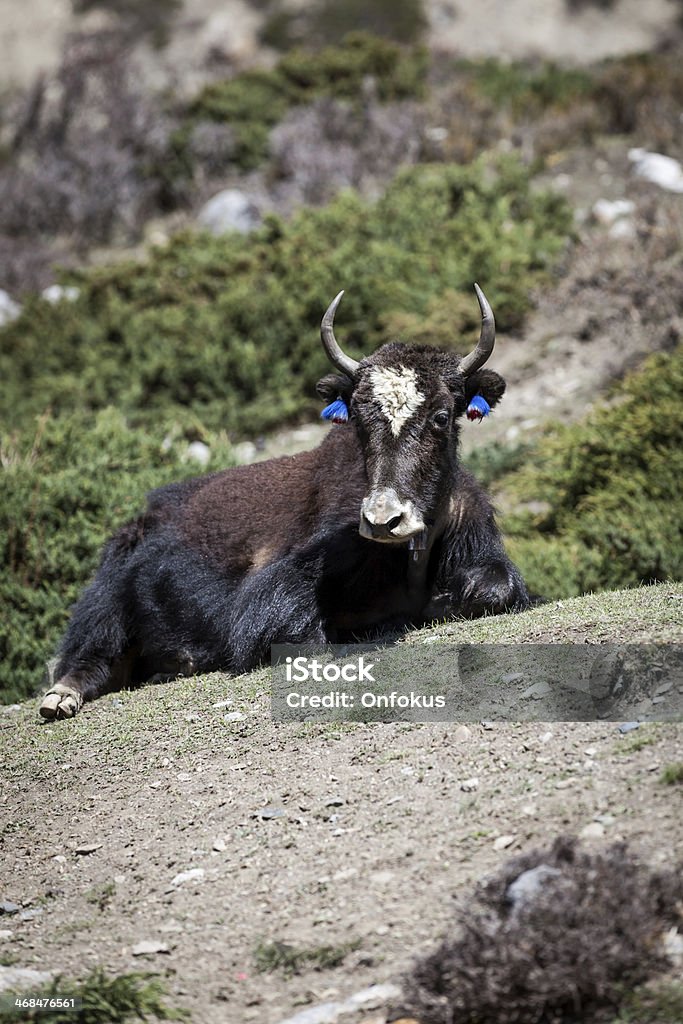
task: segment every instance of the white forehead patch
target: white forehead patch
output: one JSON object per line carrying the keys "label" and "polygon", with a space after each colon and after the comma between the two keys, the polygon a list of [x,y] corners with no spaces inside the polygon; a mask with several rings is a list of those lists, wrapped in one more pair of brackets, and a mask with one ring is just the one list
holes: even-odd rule
{"label": "white forehead patch", "polygon": [[393,436],[398,436],[405,423],[409,420],[425,400],[425,396],[416,387],[417,376],[414,369],[402,366],[397,369],[386,367],[374,367],[371,372],[373,394],[389,423]]}

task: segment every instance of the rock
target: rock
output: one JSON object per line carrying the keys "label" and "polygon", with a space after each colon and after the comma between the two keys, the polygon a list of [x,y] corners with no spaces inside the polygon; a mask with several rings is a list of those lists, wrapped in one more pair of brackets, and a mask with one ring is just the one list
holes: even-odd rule
{"label": "rock", "polygon": [[501,682],[504,684],[512,684],[523,681],[524,678],[524,674],[520,672],[515,672],[506,674],[501,677]]}
{"label": "rock", "polygon": [[9,901],[0,902],[0,914],[4,914],[11,915],[17,913],[21,910],[21,907],[18,905]]}
{"label": "rock", "polygon": [[622,734],[626,734],[630,732],[639,728],[641,723],[639,722],[626,722],[628,723],[623,723],[618,726],[619,732]]}
{"label": "rock", "polygon": [[328,1002],[307,1008],[280,1022],[280,1024],[335,1024],[343,1017],[366,1010],[382,1007],[400,998],[401,992],[399,987],[390,983],[374,985],[360,991],[343,1001]]}
{"label": "rock", "polygon": [[328,799],[325,803],[325,807],[338,807],[344,805],[344,801],[340,796],[335,796]]}
{"label": "rock", "polygon": [[42,292],[42,298],[51,304],[56,304],[62,301],[67,301],[72,302],[79,298],[80,292],[80,288],[73,286],[63,286],[55,284],[45,288]]}
{"label": "rock", "polygon": [[197,218],[199,224],[215,235],[219,235],[230,232],[248,233],[258,226],[261,220],[259,211],[255,204],[242,192],[236,189],[226,189],[213,196],[201,209]]}
{"label": "rock", "polygon": [[479,787],[480,781],[478,777],[474,777],[463,781],[460,785],[461,791],[467,793],[471,792],[475,792]]}
{"label": "rock", "polygon": [[41,971],[25,968],[0,966],[0,992],[37,988],[47,984],[57,973],[53,971]]}
{"label": "rock", "polygon": [[0,328],[16,319],[21,314],[22,308],[18,303],[14,301],[6,291],[0,289]]}
{"label": "rock", "polygon": [[211,454],[209,446],[200,441],[196,441],[189,444],[185,452],[184,457],[184,461],[192,461],[196,462],[202,466],[207,466],[211,458]]}
{"label": "rock", "polygon": [[535,868],[525,871],[513,882],[509,885],[506,891],[506,896],[515,907],[523,904],[534,898],[549,880],[560,876],[560,870],[546,864],[540,864]]}
{"label": "rock", "polygon": [[85,844],[80,846],[75,849],[75,852],[77,855],[86,856],[91,854],[102,848],[103,844],[99,843],[97,844]]}
{"label": "rock", "polygon": [[599,199],[593,206],[592,211],[594,219],[605,226],[611,226],[621,219],[631,217],[635,211],[636,207],[633,201],[624,199],[611,201],[606,199]]}
{"label": "rock", "polygon": [[454,737],[456,741],[460,743],[469,741],[471,739],[472,733],[470,729],[466,725],[461,725],[455,730]]}
{"label": "rock", "polygon": [[636,176],[655,184],[668,191],[683,193],[683,169],[678,161],[672,158],[661,154],[649,152],[641,148],[632,148],[628,154],[628,158],[634,165],[633,169]]}
{"label": "rock", "polygon": [[178,874],[171,880],[171,885],[175,887],[182,885],[188,882],[199,882],[203,880],[205,875],[204,869],[200,868],[193,868]]}
{"label": "rock", "polygon": [[218,852],[224,852],[226,848],[226,844],[225,840],[221,838],[217,838],[213,843],[212,847],[213,851]]}
{"label": "rock", "polygon": [[662,941],[662,946],[664,954],[673,962],[674,966],[678,968],[683,967],[683,934],[679,932],[675,925],[664,934]]}
{"label": "rock", "polygon": [[282,808],[271,806],[266,806],[259,811],[256,816],[264,820],[270,820],[285,817],[287,812]]}
{"label": "rock", "polygon": [[21,704],[11,704],[3,706],[1,710],[3,714],[12,714],[21,711]]}
{"label": "rock", "polygon": [[539,738],[539,743],[546,744],[552,740],[554,735],[551,731],[544,732]]}
{"label": "rock", "polygon": [[132,956],[145,956],[157,954],[168,954],[170,950],[168,946],[162,942],[153,940],[143,940],[132,947],[131,952]]}
{"label": "rock", "polygon": [[538,681],[521,693],[521,699],[530,698],[536,700],[540,700],[547,696],[551,693],[551,687],[549,683],[545,681]]}
{"label": "rock", "polygon": [[637,235],[636,224],[631,220],[623,218],[616,221],[610,228],[608,233],[610,238],[615,239],[622,239],[629,240],[634,239]]}
{"label": "rock", "polygon": [[517,842],[517,836],[513,835],[501,835],[494,841],[493,846],[494,850],[501,851],[509,848]]}
{"label": "rock", "polygon": [[581,839],[599,839],[604,837],[605,833],[604,826],[599,822],[595,821],[588,824],[582,828],[579,834]]}
{"label": "rock", "polygon": [[0,941],[10,941],[13,937],[13,932],[8,929],[2,929],[0,932]]}
{"label": "rock", "polygon": [[43,908],[35,908],[26,910],[20,912],[19,917],[20,920],[27,922],[39,917],[43,914]]}
{"label": "rock", "polygon": [[572,779],[563,779],[555,783],[555,788],[558,790],[562,790],[570,788],[572,784]]}
{"label": "rock", "polygon": [[224,716],[224,722],[237,722],[245,720],[247,716],[241,712],[237,711],[228,714]]}

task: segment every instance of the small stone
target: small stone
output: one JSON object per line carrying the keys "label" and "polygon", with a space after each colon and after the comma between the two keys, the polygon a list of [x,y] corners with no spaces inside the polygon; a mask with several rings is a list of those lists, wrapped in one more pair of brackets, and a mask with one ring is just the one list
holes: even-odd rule
{"label": "small stone", "polygon": [[480,723],[481,727],[486,731],[490,731],[494,729],[496,723],[491,721],[486,720],[482,720]]}
{"label": "small stone", "polygon": [[619,725],[618,727],[620,734],[626,734],[630,732],[639,728],[641,723],[639,722],[627,722]]}
{"label": "small stone", "polygon": [[176,776],[177,781],[184,782],[191,780],[192,774],[188,772],[179,772]]}
{"label": "small stone", "polygon": [[0,932],[0,941],[10,941],[13,937],[13,932],[8,929],[2,929]]}
{"label": "small stone", "polygon": [[205,875],[204,869],[200,868],[193,868],[178,874],[172,879],[171,884],[173,886],[179,886],[189,882],[199,882],[203,880]]}
{"label": "small stone", "polygon": [[102,848],[104,844],[101,843],[97,844],[85,844],[80,846],[75,849],[75,854],[82,856],[86,856],[91,854]]}
{"label": "small stone", "polygon": [[647,151],[641,148],[631,148],[628,153],[628,158],[634,165],[634,171],[635,175],[657,185],[662,189],[678,193],[683,193],[683,170],[680,163],[672,157]]}
{"label": "small stone", "polygon": [[596,748],[592,747],[584,748],[584,755],[589,758],[594,758],[596,754]]}
{"label": "small stone", "polygon": [[595,821],[588,824],[582,828],[579,834],[580,838],[589,840],[592,839],[599,839],[604,837],[605,833],[604,826],[599,822]]}
{"label": "small stone", "polygon": [[244,713],[237,711],[228,714],[224,716],[224,722],[237,722],[244,721],[247,717]]}
{"label": "small stone", "polygon": [[200,225],[215,235],[219,235],[230,232],[248,233],[260,224],[260,214],[258,208],[246,194],[236,189],[225,189],[215,195],[203,206],[198,215],[197,219]]}
{"label": "small stone", "polygon": [[523,673],[519,672],[505,674],[501,678],[501,682],[504,684],[512,684],[523,681],[525,677]]}
{"label": "small stone", "polygon": [[550,742],[553,738],[554,734],[550,731],[549,731],[542,734],[539,738],[539,742],[543,744]]}
{"label": "small stone", "polygon": [[460,790],[466,793],[474,792],[478,789],[480,782],[479,777],[474,777],[463,781],[460,785]]}
{"label": "small stone", "polygon": [[547,696],[551,693],[551,685],[545,681],[539,681],[526,689],[521,695],[522,699],[530,698],[536,700],[540,700]]}
{"label": "small stone", "polygon": [[197,441],[189,444],[185,452],[184,457],[185,461],[193,461],[204,467],[209,464],[211,457],[210,447],[203,442]]}
{"label": "small stone", "polygon": [[39,917],[43,914],[43,908],[35,908],[26,910],[20,912],[19,916],[20,920],[25,921],[30,921],[35,919]]}
{"label": "small stone", "polygon": [[157,954],[167,954],[171,951],[168,946],[160,941],[150,940],[143,940],[132,947],[131,952],[132,956],[145,956]]}
{"label": "small stone", "polygon": [[572,784],[572,779],[564,779],[556,782],[554,787],[559,790],[562,790],[570,788]]}
{"label": "small stone", "polygon": [[12,299],[10,295],[4,290],[0,289],[0,327],[4,326],[18,317],[21,313],[22,307]]}
{"label": "small stone", "polygon": [[27,968],[0,966],[0,993],[4,992],[31,988],[35,989],[45,985],[51,981],[56,972],[52,971],[40,971]]}
{"label": "small stone", "polygon": [[230,698],[222,701],[212,704],[213,709],[222,709],[231,706],[233,702]]}
{"label": "small stone", "polygon": [[454,736],[456,742],[463,743],[468,741],[471,739],[472,733],[468,727],[464,725],[460,725],[455,731]]}
{"label": "small stone", "polygon": [[517,835],[502,835],[494,840],[493,847],[495,851],[501,851],[509,848],[517,842]]}
{"label": "small stone", "polygon": [[258,812],[257,816],[264,820],[270,820],[285,817],[287,812],[282,808],[272,806],[268,806],[263,808]]}
{"label": "small stone", "polygon": [[521,813],[527,816],[532,817],[536,815],[537,811],[536,805],[532,804],[526,804],[521,807]]}
{"label": "small stone", "polygon": [[344,801],[340,796],[336,796],[328,799],[325,803],[325,807],[338,807],[344,805]]}
{"label": "small stone", "polygon": [[629,200],[624,199],[611,201],[606,199],[600,199],[595,202],[592,211],[595,220],[604,225],[609,227],[622,218],[628,218],[632,216],[635,211],[635,203]]}
{"label": "small stone", "polygon": [[0,914],[4,914],[11,915],[19,912],[21,908],[20,906],[16,904],[9,901],[0,902]]}
{"label": "small stone", "polygon": [[655,696],[662,696],[669,692],[673,687],[673,683],[670,681],[661,684],[656,688],[655,692]]}
{"label": "small stone", "polygon": [[221,838],[217,838],[213,843],[212,849],[216,852],[224,852],[226,848],[226,844],[225,840]]}
{"label": "small stone", "polygon": [[507,898],[516,906],[521,903],[523,904],[534,898],[549,879],[559,877],[561,873],[558,869],[546,864],[541,864],[534,868],[527,870],[517,877],[508,887],[506,891]]}
{"label": "small stone", "polygon": [[44,289],[41,294],[43,299],[52,304],[56,304],[62,301],[67,301],[72,302],[78,299],[80,292],[80,288],[73,286],[63,286],[55,284]]}

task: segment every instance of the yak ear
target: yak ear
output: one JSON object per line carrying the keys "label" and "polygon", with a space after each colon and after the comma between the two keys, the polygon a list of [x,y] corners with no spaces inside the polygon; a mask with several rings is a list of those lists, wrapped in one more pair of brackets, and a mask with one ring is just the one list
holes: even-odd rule
{"label": "yak ear", "polygon": [[320,398],[327,403],[334,402],[339,396],[348,406],[353,389],[353,382],[351,378],[345,374],[337,374],[331,373],[322,378],[316,385],[316,391]]}
{"label": "yak ear", "polygon": [[477,395],[481,395],[492,409],[501,400],[506,388],[506,382],[497,372],[484,369],[477,371],[465,379],[465,392],[468,403]]}

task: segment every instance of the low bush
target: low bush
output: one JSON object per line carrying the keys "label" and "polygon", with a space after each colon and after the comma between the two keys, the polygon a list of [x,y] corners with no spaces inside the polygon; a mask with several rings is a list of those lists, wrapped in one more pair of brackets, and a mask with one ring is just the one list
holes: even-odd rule
{"label": "low bush", "polygon": [[530,304],[530,292],[548,273],[571,232],[571,212],[562,197],[532,190],[529,172],[514,160],[504,159],[494,166],[419,166],[399,174],[380,201],[368,203],[349,191],[319,210],[303,210],[288,223],[272,217],[250,237],[185,234],[151,253],[146,263],[128,262],[71,274],[67,280],[82,289],[77,302],[52,305],[38,298],[27,303],[23,316],[0,332],[0,374],[5,382],[0,398],[0,422],[21,424],[50,406],[56,414],[76,409],[95,410],[114,403],[138,425],[189,408],[210,428],[257,435],[316,408],[314,384],[327,368],[317,332],[322,312],[341,286],[349,289],[340,314],[340,329],[352,353],[369,352],[392,335],[468,349],[480,318],[471,285],[477,279],[486,290],[502,330],[519,326]]}
{"label": "low bush", "polygon": [[45,667],[66,624],[69,609],[96,568],[102,544],[113,529],[142,511],[146,492],[169,481],[198,475],[197,464],[186,460],[187,440],[211,441],[212,469],[229,463],[229,449],[224,439],[211,437],[197,422],[171,423],[152,432],[131,429],[118,411],[107,409],[92,417],[81,412],[60,418],[44,415],[35,430],[26,432],[20,437],[0,433],[0,489],[4,497],[0,510],[0,604],[4,610],[0,624],[0,695],[5,702],[20,699],[35,692],[41,683]]}
{"label": "low bush", "polygon": [[420,48],[404,49],[392,43],[357,31],[346,36],[342,44],[313,51],[297,49],[282,57],[275,69],[247,71],[233,78],[213,83],[204,88],[190,105],[185,129],[187,136],[196,124],[206,120],[229,124],[235,136],[234,162],[243,170],[252,169],[265,159],[269,151],[268,141],[270,129],[281,120],[288,109],[321,97],[362,100],[365,81],[371,77],[378,99],[386,101],[417,97],[424,93],[427,68],[427,54]]}
{"label": "low bush", "polygon": [[505,479],[506,492],[520,504],[544,501],[544,512],[517,512],[506,520],[510,548],[532,590],[548,598],[566,596],[588,591],[621,588],[649,582],[683,578],[683,408],[679,399],[683,386],[683,347],[672,352],[654,355],[615,388],[609,405],[598,409],[579,425],[554,426],[540,442],[532,460]]}

